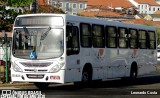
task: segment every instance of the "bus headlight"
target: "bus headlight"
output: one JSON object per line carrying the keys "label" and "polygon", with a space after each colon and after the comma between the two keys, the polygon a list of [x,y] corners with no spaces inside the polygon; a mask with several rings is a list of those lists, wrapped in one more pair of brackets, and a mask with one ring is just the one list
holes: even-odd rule
{"label": "bus headlight", "polygon": [[18,65],[14,64],[13,63],[13,67],[12,65],[14,71],[18,72],[22,72],[22,70]]}
{"label": "bus headlight", "polygon": [[57,64],[51,68],[52,69],[48,72],[54,73],[58,72],[62,67],[64,64],[64,63],[60,64]]}

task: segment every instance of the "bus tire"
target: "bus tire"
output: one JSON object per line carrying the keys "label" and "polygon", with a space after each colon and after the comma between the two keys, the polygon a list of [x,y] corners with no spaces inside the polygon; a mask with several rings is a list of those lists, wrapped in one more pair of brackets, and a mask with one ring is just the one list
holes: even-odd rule
{"label": "bus tire", "polygon": [[92,80],[92,67],[88,65],[86,65],[83,70],[82,75],[82,84],[85,86],[91,85],[90,84]]}
{"label": "bus tire", "polygon": [[41,89],[45,89],[48,88],[49,84],[49,83],[38,82],[34,82],[34,84],[37,88]]}
{"label": "bus tire", "polygon": [[89,65],[87,65],[83,68],[81,80],[80,82],[74,82],[74,85],[80,87],[85,87],[90,85],[92,80],[92,67]]}
{"label": "bus tire", "polygon": [[131,68],[130,74],[130,78],[131,80],[135,80],[137,77],[137,72],[138,74],[137,69],[137,65],[132,65]]}

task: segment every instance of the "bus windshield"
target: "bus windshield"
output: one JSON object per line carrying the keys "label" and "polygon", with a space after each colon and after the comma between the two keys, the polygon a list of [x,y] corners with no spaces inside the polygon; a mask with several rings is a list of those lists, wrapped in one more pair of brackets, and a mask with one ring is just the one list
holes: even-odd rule
{"label": "bus windshield", "polygon": [[[54,58],[58,57],[62,55],[64,50],[63,39],[63,29],[52,29],[51,27],[45,28],[28,28],[24,27],[22,28],[18,28],[14,29],[13,41],[13,45],[12,52],[15,57],[27,59],[45,59]],[[32,54],[34,51],[34,55]]]}

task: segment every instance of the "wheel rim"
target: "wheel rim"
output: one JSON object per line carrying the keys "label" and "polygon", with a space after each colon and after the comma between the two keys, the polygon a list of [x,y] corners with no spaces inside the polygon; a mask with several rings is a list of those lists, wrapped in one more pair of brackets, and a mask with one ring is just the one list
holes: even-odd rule
{"label": "wheel rim", "polygon": [[134,70],[131,72],[131,76],[129,76],[133,79],[136,79],[137,75],[137,71],[135,70]]}
{"label": "wheel rim", "polygon": [[136,78],[136,72],[134,70],[133,74],[133,78]]}
{"label": "wheel rim", "polygon": [[89,76],[87,72],[83,72],[82,81],[84,82],[88,82],[89,80]]}

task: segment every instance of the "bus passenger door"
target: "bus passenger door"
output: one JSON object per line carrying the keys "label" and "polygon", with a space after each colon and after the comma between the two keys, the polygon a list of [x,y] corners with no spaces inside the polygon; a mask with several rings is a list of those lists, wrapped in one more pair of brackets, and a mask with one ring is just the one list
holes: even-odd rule
{"label": "bus passenger door", "polygon": [[78,56],[80,50],[79,43],[79,36],[78,27],[76,26],[71,25],[67,25],[66,30],[66,55],[67,53],[66,60],[66,64],[67,72],[69,72],[65,75],[67,75],[66,79],[67,77],[68,81],[75,81],[79,78],[78,76],[80,75],[77,75],[81,73],[79,72],[80,64],[80,59],[79,54]]}

